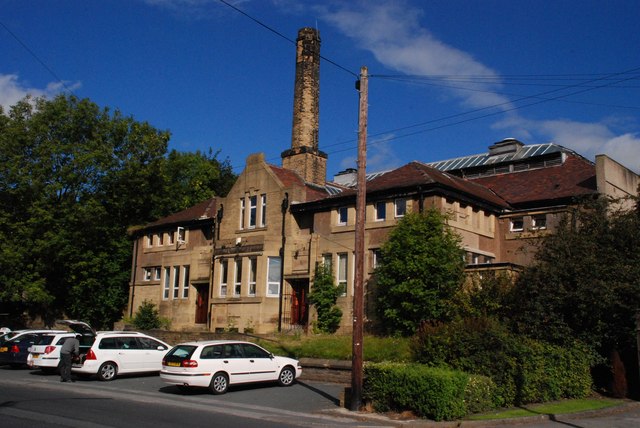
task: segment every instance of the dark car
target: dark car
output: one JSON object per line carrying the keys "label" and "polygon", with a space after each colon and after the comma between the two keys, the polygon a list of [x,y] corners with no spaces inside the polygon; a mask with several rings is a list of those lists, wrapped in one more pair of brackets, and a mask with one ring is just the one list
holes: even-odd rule
{"label": "dark car", "polygon": [[36,343],[37,343],[42,335],[53,333],[64,332],[60,330],[27,330],[18,333],[0,343],[0,365],[10,365],[13,367],[19,367],[26,366],[29,353],[29,348]]}

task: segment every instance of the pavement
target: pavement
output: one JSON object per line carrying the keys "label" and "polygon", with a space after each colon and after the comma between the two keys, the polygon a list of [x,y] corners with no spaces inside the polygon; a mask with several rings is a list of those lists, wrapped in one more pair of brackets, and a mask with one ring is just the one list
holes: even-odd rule
{"label": "pavement", "polygon": [[381,414],[366,411],[354,412],[344,408],[338,408],[328,412],[341,416],[354,418],[374,423],[378,425],[398,427],[425,428],[483,428],[517,426],[531,428],[560,427],[601,427],[605,428],[640,426],[640,402],[629,400],[620,405],[602,409],[566,414],[542,414],[530,416],[502,419],[493,419],[477,421],[473,420],[437,421],[416,418],[410,412],[398,414],[389,413]]}

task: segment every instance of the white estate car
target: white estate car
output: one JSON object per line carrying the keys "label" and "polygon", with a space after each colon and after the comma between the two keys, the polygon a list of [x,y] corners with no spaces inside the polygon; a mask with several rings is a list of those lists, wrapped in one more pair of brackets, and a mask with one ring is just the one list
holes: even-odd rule
{"label": "white estate car", "polygon": [[155,372],[160,371],[163,357],[172,346],[158,339],[139,332],[123,331],[110,331],[106,332],[97,332],[95,338],[83,355],[83,347],[81,342],[81,349],[80,362],[73,363],[72,368],[73,373],[89,375],[96,375],[101,381],[111,381],[121,374],[133,374]]}
{"label": "white estate car", "polygon": [[29,354],[27,357],[27,366],[33,369],[40,369],[45,372],[53,372],[57,370],[60,360],[60,350],[62,346],[67,339],[75,337],[77,333],[67,332],[62,333],[51,333],[42,335],[34,344],[29,347]]}
{"label": "white estate car", "polygon": [[286,357],[276,356],[256,344],[249,342],[218,340],[204,341],[188,342],[177,345],[168,352],[162,362],[161,379],[166,383],[183,387],[201,387],[210,388],[214,394],[224,394],[230,385],[255,382],[276,381],[282,386],[290,386],[302,372],[302,368],[297,360]]}

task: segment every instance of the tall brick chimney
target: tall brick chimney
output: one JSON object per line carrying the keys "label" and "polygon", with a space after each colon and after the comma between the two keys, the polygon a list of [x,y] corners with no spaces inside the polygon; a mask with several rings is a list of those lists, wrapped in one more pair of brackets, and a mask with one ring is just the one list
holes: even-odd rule
{"label": "tall brick chimney", "polygon": [[291,148],[281,153],[283,168],[295,171],[306,181],[320,185],[324,185],[326,181],[326,170],[327,154],[319,150],[318,145],[319,117],[319,77],[320,55],[320,39],[318,30],[307,27],[299,30],[298,35],[296,53],[296,71],[294,89],[293,119]]}

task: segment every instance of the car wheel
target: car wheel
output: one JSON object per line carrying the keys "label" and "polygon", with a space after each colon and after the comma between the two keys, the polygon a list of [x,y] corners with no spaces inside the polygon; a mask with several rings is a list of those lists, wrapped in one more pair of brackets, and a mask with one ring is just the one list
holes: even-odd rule
{"label": "car wheel", "polygon": [[117,365],[112,362],[104,362],[100,367],[97,374],[99,380],[104,381],[110,381],[116,378],[117,372]]}
{"label": "car wheel", "polygon": [[213,394],[219,395],[223,394],[227,392],[229,382],[228,381],[228,377],[225,373],[219,372],[214,374],[210,384],[210,388]]}
{"label": "car wheel", "polygon": [[289,386],[293,384],[295,380],[295,374],[294,369],[290,366],[285,366],[281,371],[279,376],[278,381],[281,386]]}

